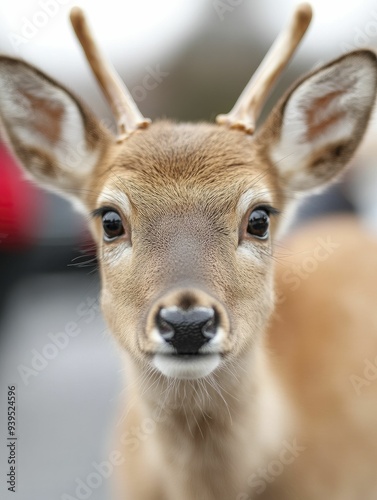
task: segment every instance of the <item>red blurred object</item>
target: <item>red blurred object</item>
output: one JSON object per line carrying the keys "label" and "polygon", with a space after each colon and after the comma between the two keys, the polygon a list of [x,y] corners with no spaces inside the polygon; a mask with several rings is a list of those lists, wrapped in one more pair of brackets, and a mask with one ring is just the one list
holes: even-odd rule
{"label": "red blurred object", "polygon": [[40,233],[41,209],[43,194],[30,183],[24,179],[24,176],[4,144],[0,143],[0,251],[11,248],[21,248],[32,245],[36,240]]}

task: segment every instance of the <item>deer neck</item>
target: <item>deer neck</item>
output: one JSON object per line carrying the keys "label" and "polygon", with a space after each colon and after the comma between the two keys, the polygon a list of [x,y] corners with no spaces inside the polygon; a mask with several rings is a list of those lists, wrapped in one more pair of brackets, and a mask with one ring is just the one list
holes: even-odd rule
{"label": "deer neck", "polygon": [[[285,411],[287,406],[282,396],[282,392],[270,368],[270,361],[262,344],[238,360],[236,364],[230,365],[206,380],[199,381],[195,380],[170,381],[161,378],[150,383],[150,388],[138,394],[142,419],[152,419],[155,424],[155,431],[151,437],[159,449],[159,456],[165,457],[168,472],[173,465],[185,475],[188,482],[195,476],[201,494],[200,498],[206,499],[202,492],[208,490],[208,498],[213,498],[213,491],[220,487],[221,494],[229,487],[229,496],[243,485],[247,488],[247,478],[279,450],[287,434],[285,423],[288,419]],[[220,470],[224,480],[210,485],[208,477],[219,478]],[[234,464],[231,469],[226,465]],[[185,477],[179,480],[184,483]],[[208,471],[207,466],[214,470]]]}

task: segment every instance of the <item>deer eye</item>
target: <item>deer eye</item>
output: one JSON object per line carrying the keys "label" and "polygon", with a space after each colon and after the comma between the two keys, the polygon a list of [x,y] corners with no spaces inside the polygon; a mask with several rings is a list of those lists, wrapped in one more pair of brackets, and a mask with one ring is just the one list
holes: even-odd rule
{"label": "deer eye", "polygon": [[260,239],[267,239],[269,232],[269,214],[267,210],[263,208],[258,208],[253,210],[248,218],[247,233]]}
{"label": "deer eye", "polygon": [[111,241],[123,235],[124,233],[124,229],[121,217],[117,212],[113,210],[109,210],[102,215],[102,224],[104,232],[104,237],[105,241]]}

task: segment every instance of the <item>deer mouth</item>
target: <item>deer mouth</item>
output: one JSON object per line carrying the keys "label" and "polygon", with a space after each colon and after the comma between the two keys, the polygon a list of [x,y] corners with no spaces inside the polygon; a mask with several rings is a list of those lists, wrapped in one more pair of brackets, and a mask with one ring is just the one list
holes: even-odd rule
{"label": "deer mouth", "polygon": [[220,354],[216,353],[187,353],[183,354],[173,353],[169,354],[161,353],[156,353],[153,358],[153,365],[164,375],[170,378],[183,379],[190,380],[203,378],[209,375],[219,366],[221,359]]}

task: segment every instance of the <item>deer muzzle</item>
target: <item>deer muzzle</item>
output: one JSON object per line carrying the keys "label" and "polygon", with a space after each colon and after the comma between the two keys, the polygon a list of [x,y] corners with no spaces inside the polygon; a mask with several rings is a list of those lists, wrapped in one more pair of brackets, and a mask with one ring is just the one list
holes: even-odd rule
{"label": "deer muzzle", "polygon": [[216,299],[204,291],[193,287],[176,289],[165,294],[154,303],[148,314],[146,325],[146,348],[151,355],[154,367],[170,378],[193,379],[205,377],[214,371],[220,363],[222,355],[226,352],[229,346],[230,323],[228,314],[224,306]]}

